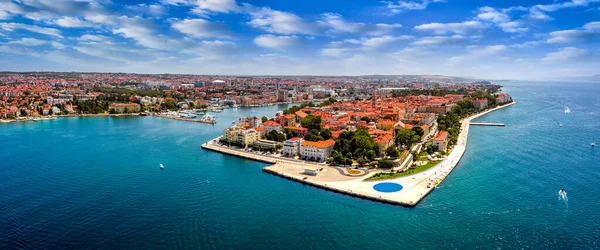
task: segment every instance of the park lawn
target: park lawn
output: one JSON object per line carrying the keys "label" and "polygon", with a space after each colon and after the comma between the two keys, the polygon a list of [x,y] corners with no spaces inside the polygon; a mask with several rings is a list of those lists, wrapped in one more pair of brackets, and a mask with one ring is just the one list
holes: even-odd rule
{"label": "park lawn", "polygon": [[417,160],[420,161],[428,161],[427,156],[428,155],[427,152],[423,152],[421,153],[417,156]]}
{"label": "park lawn", "polygon": [[366,179],[366,181],[384,180],[389,179],[393,179],[411,175],[417,174],[433,167],[442,161],[430,161],[426,164],[421,166],[415,166],[414,168],[410,168],[406,171],[398,173],[379,173],[372,176]]}

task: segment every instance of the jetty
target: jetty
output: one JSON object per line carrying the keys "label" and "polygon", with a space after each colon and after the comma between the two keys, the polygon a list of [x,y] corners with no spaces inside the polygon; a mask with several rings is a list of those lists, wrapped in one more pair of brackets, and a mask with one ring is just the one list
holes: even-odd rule
{"label": "jetty", "polygon": [[481,122],[471,122],[470,125],[483,126],[505,126],[505,124],[503,123],[497,123]]}
{"label": "jetty", "polygon": [[[516,101],[480,113],[461,120],[461,128],[457,143],[449,155],[442,161],[435,166],[422,172],[393,179],[374,181],[364,181],[380,171],[374,171],[365,175],[355,176],[349,176],[340,173],[340,168],[322,163],[308,162],[296,159],[247,152],[243,149],[238,149],[219,145],[219,137],[203,144],[202,148],[230,155],[267,163],[272,165],[262,168],[265,172],[316,187],[356,197],[391,204],[412,207],[416,206],[420,201],[435,189],[451,172],[459,163],[466,150],[469,128],[472,120],[489,113],[516,104]],[[400,185],[401,189],[394,192],[380,192],[373,187],[383,183]],[[312,174],[306,174],[307,169],[317,171]]]}
{"label": "jetty", "polygon": [[159,114],[154,115],[154,116],[171,119],[183,121],[195,122],[200,123],[212,124],[216,124],[216,120],[207,120],[195,119],[187,118],[172,116],[165,115]]}

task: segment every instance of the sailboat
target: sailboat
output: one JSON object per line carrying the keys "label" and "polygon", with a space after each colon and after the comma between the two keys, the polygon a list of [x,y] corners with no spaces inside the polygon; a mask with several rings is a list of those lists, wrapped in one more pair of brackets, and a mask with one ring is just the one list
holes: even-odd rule
{"label": "sailboat", "polygon": [[570,113],[571,111],[569,107],[566,107],[564,111],[564,113]]}
{"label": "sailboat", "polygon": [[164,168],[163,164],[159,164],[159,168],[161,169],[165,169]]}
{"label": "sailboat", "polygon": [[591,143],[591,147],[595,147],[595,145],[594,138]]}

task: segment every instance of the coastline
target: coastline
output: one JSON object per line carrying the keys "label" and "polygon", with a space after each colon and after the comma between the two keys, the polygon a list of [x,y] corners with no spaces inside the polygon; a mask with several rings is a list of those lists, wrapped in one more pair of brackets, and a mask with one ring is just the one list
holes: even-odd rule
{"label": "coastline", "polygon": [[[457,143],[448,157],[437,165],[423,172],[394,179],[368,182],[363,181],[376,173],[370,173],[364,176],[343,178],[333,177],[334,168],[323,164],[311,163],[293,159],[255,154],[219,146],[213,143],[213,140],[203,144],[201,148],[247,159],[273,164],[263,168],[264,172],[279,176],[305,184],[356,197],[391,204],[414,207],[443,181],[459,163],[466,150],[470,122],[475,119],[497,110],[517,104],[517,102],[513,102],[484,111],[461,120],[461,128]],[[378,183],[390,182],[399,184],[403,187],[400,191],[391,193],[383,193],[375,191],[372,187]],[[320,168],[324,170],[324,174],[320,173],[315,176],[303,175],[304,166],[311,166]],[[214,141],[218,141],[217,137]]]}
{"label": "coastline", "polygon": [[[31,122],[47,120],[54,120],[59,118],[78,117],[112,117],[133,116],[139,116],[139,114],[137,113],[132,113],[130,114],[76,114],[62,115],[48,116],[42,117],[44,116],[36,117],[29,117],[26,119],[10,119],[12,120],[4,119],[0,119],[0,123],[24,122]],[[38,119],[39,120],[34,120],[34,119]]]}

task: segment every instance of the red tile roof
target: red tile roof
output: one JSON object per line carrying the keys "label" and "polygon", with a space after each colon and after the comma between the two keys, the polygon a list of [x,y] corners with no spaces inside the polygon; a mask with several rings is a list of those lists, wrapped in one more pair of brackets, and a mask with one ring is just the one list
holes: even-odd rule
{"label": "red tile roof", "polygon": [[322,141],[318,141],[314,142],[310,141],[303,141],[302,146],[310,146],[320,148],[325,148],[333,146],[335,143],[335,141],[331,139],[327,139],[329,140]]}

